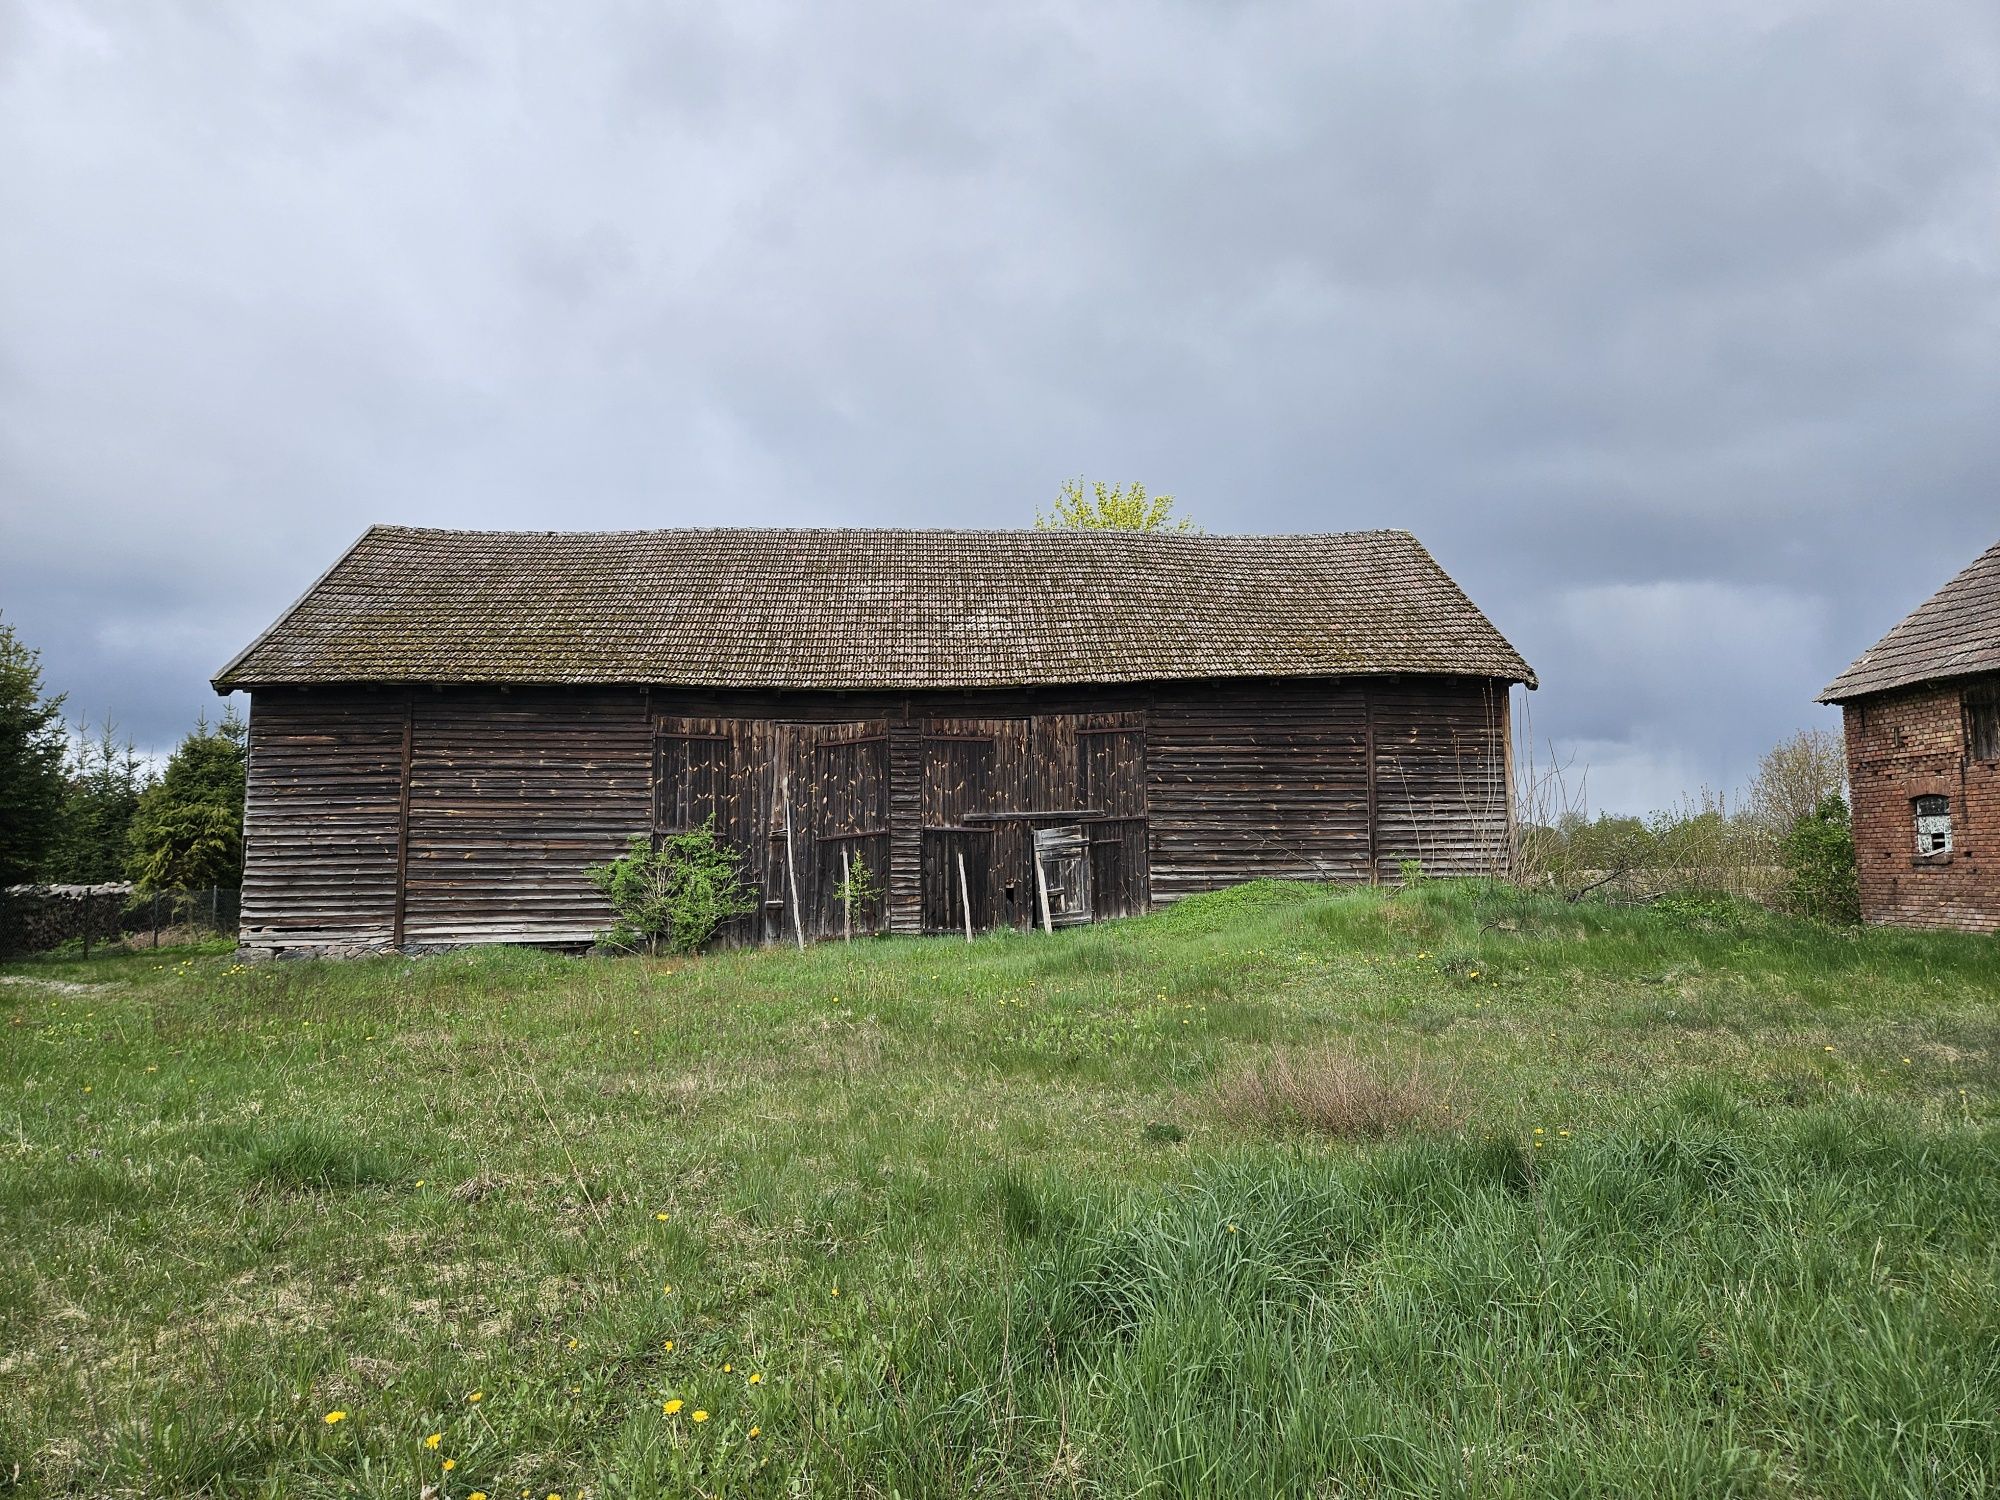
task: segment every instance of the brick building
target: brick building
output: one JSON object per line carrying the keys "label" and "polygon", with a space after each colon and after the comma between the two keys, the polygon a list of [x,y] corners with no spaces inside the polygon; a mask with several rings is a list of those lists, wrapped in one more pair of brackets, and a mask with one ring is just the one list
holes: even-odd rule
{"label": "brick building", "polygon": [[1863,917],[1871,923],[2000,932],[2000,544],[1996,544],[1914,611],[1828,685],[1819,701],[1842,705]]}

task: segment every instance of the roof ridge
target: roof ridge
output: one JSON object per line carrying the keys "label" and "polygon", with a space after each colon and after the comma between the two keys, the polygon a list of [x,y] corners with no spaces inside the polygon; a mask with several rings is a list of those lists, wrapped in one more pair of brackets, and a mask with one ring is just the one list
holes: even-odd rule
{"label": "roof ridge", "polygon": [[1361,528],[1339,531],[1270,532],[1227,532],[1020,527],[1016,528],[829,526],[682,526],[604,529],[436,527],[394,523],[372,523],[362,537],[376,533],[411,536],[503,538],[624,538],[672,535],[789,535],[793,534],[897,536],[1095,538],[1129,540],[1214,541],[1244,540],[1273,541],[1331,538],[1398,537],[1421,545],[1411,531],[1400,527]]}

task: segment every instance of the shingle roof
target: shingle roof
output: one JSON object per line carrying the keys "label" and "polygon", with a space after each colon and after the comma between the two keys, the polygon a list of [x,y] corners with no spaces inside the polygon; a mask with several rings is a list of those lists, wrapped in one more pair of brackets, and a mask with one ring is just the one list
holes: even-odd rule
{"label": "shingle roof", "polygon": [[1922,682],[2000,671],[2000,543],[1996,543],[1909,615],[1830,683],[1817,701],[1834,703]]}
{"label": "shingle roof", "polygon": [[1410,534],[1398,531],[1282,536],[1195,536],[1097,532],[714,529],[595,533],[457,531],[374,526],[294,606],[214,679],[219,692],[264,685],[346,682],[638,683],[802,689],[961,688],[1269,675],[1467,673],[1535,684],[1533,671]]}

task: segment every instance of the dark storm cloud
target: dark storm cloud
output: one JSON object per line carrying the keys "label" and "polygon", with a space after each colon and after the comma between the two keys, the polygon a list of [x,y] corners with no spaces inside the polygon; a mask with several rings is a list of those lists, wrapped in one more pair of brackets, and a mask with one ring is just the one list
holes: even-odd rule
{"label": "dark storm cloud", "polygon": [[1967,4],[1143,5],[1063,8],[743,5],[666,17],[651,5],[340,7],[27,4],[0,11],[0,602],[79,706],[161,744],[208,701],[202,683],[371,520],[550,527],[695,523],[1022,524],[1066,474],[1145,478],[1218,531],[1410,526],[1542,670],[1534,727],[1590,761],[1597,801],[1637,809],[1743,778],[1763,744],[1822,715],[1810,697],[1851,656],[2000,532],[2000,15]]}

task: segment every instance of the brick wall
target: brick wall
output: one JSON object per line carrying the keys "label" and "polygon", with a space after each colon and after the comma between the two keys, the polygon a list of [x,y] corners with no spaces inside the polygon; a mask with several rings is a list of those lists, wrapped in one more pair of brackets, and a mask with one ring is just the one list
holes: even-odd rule
{"label": "brick wall", "polygon": [[[1862,912],[1868,923],[2000,932],[2000,762],[1970,760],[1967,749],[1963,691],[1979,683],[1969,679],[1944,686],[1915,688],[1880,694],[1845,704],[1845,728]],[[1924,857],[1916,853],[1913,798],[1941,794],[1950,800],[1954,846],[1949,854]]]}

